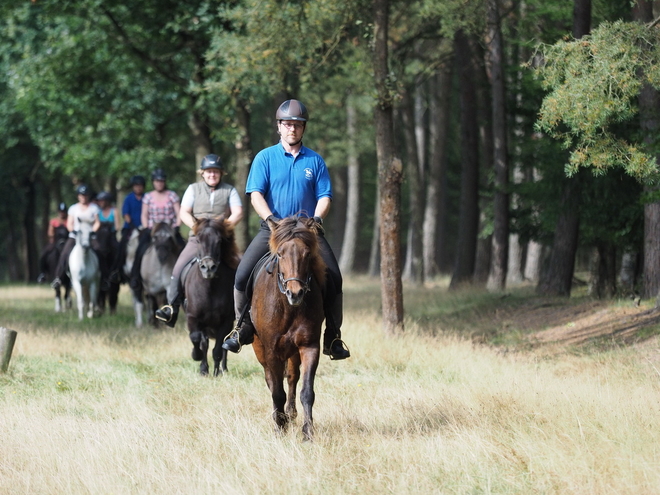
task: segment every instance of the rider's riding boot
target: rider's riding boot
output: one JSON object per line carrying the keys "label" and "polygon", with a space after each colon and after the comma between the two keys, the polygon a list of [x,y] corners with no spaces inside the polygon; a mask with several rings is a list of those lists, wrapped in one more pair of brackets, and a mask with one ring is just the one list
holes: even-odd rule
{"label": "rider's riding boot", "polygon": [[342,294],[338,294],[332,306],[326,313],[326,328],[324,333],[323,354],[329,355],[331,360],[341,360],[350,357],[350,352],[347,347],[341,339],[341,326],[343,319],[343,299]]}
{"label": "rider's riding boot", "polygon": [[58,289],[61,287],[62,283],[59,277],[56,277],[51,284],[51,287],[54,289]]}
{"label": "rider's riding boot", "polygon": [[178,316],[181,299],[182,290],[179,277],[172,276],[169,289],[168,287],[168,301],[172,301],[170,303],[155,311],[155,317],[163,322],[167,325],[173,328],[175,326]]}
{"label": "rider's riding boot", "polygon": [[[240,352],[242,345],[247,345],[252,343],[254,339],[254,328],[251,321],[249,310],[245,310],[248,301],[245,292],[234,289],[234,296],[235,312],[237,324],[236,328],[231,332],[222,344],[222,348],[231,352],[236,353]],[[242,315],[242,323],[240,327],[238,326],[241,319]]]}

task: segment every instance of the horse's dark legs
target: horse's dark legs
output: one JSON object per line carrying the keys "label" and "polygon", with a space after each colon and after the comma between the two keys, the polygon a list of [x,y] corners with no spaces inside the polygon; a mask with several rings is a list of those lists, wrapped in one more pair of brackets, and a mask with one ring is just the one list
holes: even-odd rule
{"label": "horse's dark legs", "polygon": [[[209,372],[207,357],[209,339],[201,330],[190,330],[190,339],[193,344],[192,359],[196,361],[201,361],[200,366],[200,374],[206,376]],[[191,322],[189,318],[188,323],[189,329],[191,326]]]}
{"label": "horse's dark legs", "polygon": [[227,366],[227,351],[222,348],[222,339],[216,337],[216,342],[213,349],[214,369],[214,377],[216,377],[222,373],[223,374],[228,371]]}
{"label": "horse's dark legs", "polygon": [[265,371],[265,376],[267,384],[271,392],[273,403],[273,418],[278,429],[282,431],[286,430],[288,423],[288,417],[285,412],[286,394],[283,383],[284,371],[285,363],[271,357],[268,361]]}
{"label": "horse's dark legs", "polygon": [[306,440],[311,440],[313,436],[313,424],[312,409],[315,399],[314,384],[315,376],[318,365],[320,354],[320,347],[308,347],[299,349],[302,365],[304,370],[300,398],[303,407],[304,419],[302,431]]}
{"label": "horse's dark legs", "polygon": [[297,394],[297,386],[300,376],[300,355],[296,354],[287,361],[286,371],[288,386],[288,393],[285,411],[290,420],[294,420],[297,416],[296,402]]}

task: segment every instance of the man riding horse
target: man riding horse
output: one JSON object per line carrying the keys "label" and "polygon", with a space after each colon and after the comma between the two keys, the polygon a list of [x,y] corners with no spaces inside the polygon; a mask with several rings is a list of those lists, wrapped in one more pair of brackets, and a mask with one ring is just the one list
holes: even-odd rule
{"label": "man riding horse", "polygon": [[232,337],[224,342],[223,348],[232,352],[239,352],[241,345],[252,343],[254,331],[249,315],[245,308],[248,303],[246,293],[251,272],[256,264],[269,250],[270,229],[266,220],[270,218],[278,219],[303,214],[313,216],[317,223],[322,257],[328,268],[324,305],[326,321],[323,349],[323,353],[336,360],[351,357],[341,338],[341,326],[343,318],[342,289],[342,278],[337,261],[323,233],[322,224],[331,207],[332,191],[329,173],[323,158],[317,153],[301,144],[309,116],[306,108],[300,101],[293,99],[282,103],[276,112],[277,130],[280,136],[280,143],[263,150],[256,155],[251,167],[246,186],[246,193],[250,195],[252,206],[262,219],[261,228],[246,250],[237,270],[234,295],[237,322],[242,322],[242,326],[232,333]]}

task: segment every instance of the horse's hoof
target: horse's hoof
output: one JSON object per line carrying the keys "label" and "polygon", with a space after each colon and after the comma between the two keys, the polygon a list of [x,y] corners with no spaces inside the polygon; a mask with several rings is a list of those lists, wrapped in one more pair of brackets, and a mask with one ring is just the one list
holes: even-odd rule
{"label": "horse's hoof", "polygon": [[203,359],[204,355],[203,351],[199,348],[198,347],[194,347],[191,355],[193,360],[196,361],[200,361]]}

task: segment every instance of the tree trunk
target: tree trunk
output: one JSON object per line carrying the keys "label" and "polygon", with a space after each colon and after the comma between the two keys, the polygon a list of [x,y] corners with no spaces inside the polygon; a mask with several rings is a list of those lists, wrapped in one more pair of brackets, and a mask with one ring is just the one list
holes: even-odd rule
{"label": "tree trunk", "polygon": [[538,283],[540,278],[540,273],[542,261],[543,245],[535,241],[530,241],[527,245],[527,250],[524,271],[524,278],[534,283]]}
{"label": "tree trunk", "polygon": [[347,198],[346,219],[343,242],[339,262],[340,270],[345,274],[349,274],[353,272],[358,239],[359,227],[360,195],[360,175],[359,158],[357,150],[357,112],[353,97],[349,95],[346,100],[347,136],[347,159],[348,163],[347,178]]}
{"label": "tree trunk", "polygon": [[234,143],[234,147],[237,155],[235,170],[233,174],[233,185],[237,190],[242,199],[244,216],[242,221],[236,227],[236,240],[240,250],[245,250],[249,244],[251,240],[249,229],[249,219],[251,211],[251,205],[248,197],[245,193],[247,179],[254,154],[252,148],[250,129],[250,124],[251,114],[245,102],[239,99],[235,100],[236,111],[237,131]]}
{"label": "tree trunk", "polygon": [[579,225],[579,177],[567,179],[562,198],[563,209],[557,222],[548,268],[542,271],[536,291],[539,295],[554,296],[570,296],[578,241]]}
{"label": "tree trunk", "polygon": [[506,102],[504,78],[503,44],[500,25],[498,0],[488,0],[488,29],[489,33],[488,50],[491,76],[493,115],[494,172],[495,182],[493,205],[494,219],[494,225],[491,260],[491,267],[487,284],[487,289],[491,291],[500,291],[505,287],[508,258],[509,217],[508,176]]}
{"label": "tree trunk", "polygon": [[394,155],[394,138],[392,97],[389,86],[388,40],[389,0],[373,0],[374,12],[374,76],[377,99],[375,110],[375,121],[378,169],[378,180],[380,197],[381,232],[380,236],[381,254],[381,286],[383,321],[384,329],[387,334],[392,334],[403,330],[403,302],[401,272],[400,226],[402,167],[401,160]]}
{"label": "tree trunk", "polygon": [[39,272],[39,252],[37,246],[36,224],[35,219],[37,218],[36,195],[36,185],[33,178],[29,177],[25,185],[26,197],[26,208],[24,212],[23,224],[26,252],[26,257],[25,262],[26,268],[24,273],[25,277],[24,281],[28,282],[36,279]]}
{"label": "tree trunk", "polygon": [[201,116],[196,112],[192,112],[187,123],[191,131],[193,148],[195,153],[195,170],[197,170],[203,158],[207,155],[212,152],[212,147],[210,137],[210,130],[207,124]]}
{"label": "tree trunk", "polygon": [[[660,238],[660,200],[644,204],[644,249],[643,272],[643,290],[642,297],[647,298],[657,297],[656,307],[660,301],[660,246],[658,242]],[[638,97],[640,118],[640,125],[645,144],[651,149],[653,144],[657,139],[658,132],[660,128],[660,93],[648,84],[644,84]],[[653,7],[652,2],[644,1],[638,1],[633,10],[633,19],[638,22],[647,23],[653,20]],[[646,186],[645,193],[650,197],[657,197],[658,187]],[[660,154],[656,154],[656,160],[660,161]]]}
{"label": "tree trunk", "polygon": [[[579,173],[575,178],[567,179],[563,193],[562,202],[564,206],[557,222],[550,259],[550,265],[548,269],[542,272],[536,292],[543,295],[570,296],[578,241],[579,227],[580,189]],[[575,0],[573,16],[573,37],[578,39],[589,33],[591,18],[591,0]]]}
{"label": "tree trunk", "polygon": [[380,191],[377,189],[373,225],[373,231],[370,252],[368,272],[370,276],[376,277],[380,275]]}
{"label": "tree trunk", "polygon": [[[478,67],[477,77],[479,82],[477,87],[479,134],[479,161],[481,165],[480,182],[480,196],[479,201],[480,219],[479,232],[483,233],[491,221],[485,212],[489,211],[491,206],[492,180],[494,152],[493,140],[494,141],[492,122],[492,92],[485,64],[486,56],[481,44],[476,44],[472,47],[478,55],[477,60],[481,61]],[[486,236],[480,235],[477,241],[477,250],[473,282],[481,287],[485,287],[489,276],[492,255],[492,233]]]}
{"label": "tree trunk", "polygon": [[474,273],[479,219],[478,199],[479,175],[477,101],[475,83],[475,72],[472,53],[469,41],[465,33],[461,29],[455,36],[455,51],[457,60],[460,61],[459,78],[461,115],[460,120],[461,142],[461,160],[462,164],[460,206],[459,211],[459,226],[455,265],[449,289],[454,289],[467,282],[471,281]]}
{"label": "tree trunk", "polygon": [[423,284],[422,247],[423,214],[425,201],[420,170],[419,153],[417,145],[415,109],[415,98],[410,95],[416,91],[412,88],[408,88],[404,94],[401,109],[403,124],[403,132],[407,154],[407,173],[409,189],[410,215],[408,234],[407,267],[404,277],[407,280],[416,284]]}
{"label": "tree trunk", "polygon": [[444,256],[445,233],[447,203],[446,196],[446,143],[449,118],[449,98],[452,75],[452,58],[443,64],[431,80],[430,90],[429,125],[429,144],[430,150],[429,165],[426,180],[426,198],[424,214],[422,248],[424,279],[428,280],[439,273],[439,264]]}
{"label": "tree trunk", "polygon": [[593,251],[589,289],[589,295],[600,299],[613,297],[616,292],[616,249],[612,244],[608,243],[599,242]]}
{"label": "tree trunk", "polygon": [[621,294],[631,296],[635,294],[637,281],[639,253],[629,248],[630,249],[625,250],[621,258],[620,274],[619,274]]}

